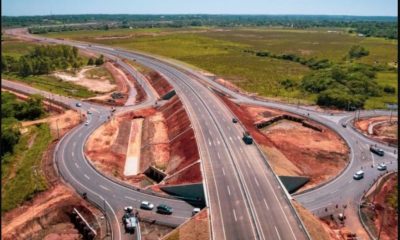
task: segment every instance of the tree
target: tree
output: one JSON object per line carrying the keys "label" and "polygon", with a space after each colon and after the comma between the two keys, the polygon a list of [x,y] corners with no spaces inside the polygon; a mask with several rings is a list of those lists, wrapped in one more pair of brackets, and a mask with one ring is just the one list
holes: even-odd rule
{"label": "tree", "polygon": [[348,54],[350,59],[355,58],[357,59],[362,57],[365,56],[369,55],[369,51],[367,50],[363,47],[359,45],[355,45],[351,47]]}
{"label": "tree", "polygon": [[15,144],[18,143],[20,137],[20,133],[19,129],[20,125],[18,121],[14,118],[2,118],[1,131],[1,156],[8,152],[12,152]]}
{"label": "tree", "polygon": [[92,58],[88,58],[90,59],[88,60],[87,65],[94,65],[94,60]]}
{"label": "tree", "polygon": [[95,65],[97,65],[98,66],[103,64],[104,62],[104,56],[103,55],[99,55],[101,56],[95,60]]}
{"label": "tree", "polygon": [[21,57],[19,63],[19,74],[24,77],[31,75],[33,73],[33,69],[31,61],[25,57]]}
{"label": "tree", "polygon": [[74,46],[72,49],[73,54],[74,58],[77,58],[78,56],[78,48]]}
{"label": "tree", "polygon": [[7,72],[8,70],[8,62],[6,58],[2,55],[1,56],[1,72],[4,73],[2,72]]}

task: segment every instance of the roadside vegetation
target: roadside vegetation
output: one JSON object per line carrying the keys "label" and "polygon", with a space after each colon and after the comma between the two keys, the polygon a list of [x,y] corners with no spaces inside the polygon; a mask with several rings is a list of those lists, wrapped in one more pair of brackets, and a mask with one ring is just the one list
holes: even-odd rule
{"label": "roadside vegetation", "polygon": [[77,48],[63,45],[39,45],[29,42],[21,42],[12,38],[2,44],[1,68],[2,78],[12,80],[17,80],[37,88],[57,94],[81,98],[94,97],[95,93],[84,87],[70,82],[63,81],[51,75],[52,72],[61,70],[74,72],[86,65],[100,65],[104,63],[103,55],[96,59],[87,59],[80,56]]}
{"label": "roadside vegetation", "polygon": [[40,165],[43,153],[52,140],[50,129],[47,124],[42,124],[26,128],[25,131],[21,132],[21,121],[32,120],[38,119],[46,115],[43,107],[42,98],[34,94],[25,102],[17,100],[16,96],[10,93],[2,92],[2,102],[1,106],[2,110],[1,159],[2,189],[2,202],[1,213],[14,208],[23,202],[32,198],[35,193],[46,189],[46,182],[44,177],[40,170]]}
{"label": "roadside vegetation", "polygon": [[256,93],[262,96],[271,97],[290,102],[316,103],[322,106],[344,109],[368,108],[385,108],[387,102],[397,102],[397,56],[396,52],[397,41],[378,38],[367,38],[349,34],[346,29],[338,28],[319,28],[299,30],[276,28],[197,28],[177,29],[115,29],[103,31],[76,31],[45,34],[50,37],[60,37],[93,42],[147,52],[176,59],[208,71],[228,80],[246,91]]}

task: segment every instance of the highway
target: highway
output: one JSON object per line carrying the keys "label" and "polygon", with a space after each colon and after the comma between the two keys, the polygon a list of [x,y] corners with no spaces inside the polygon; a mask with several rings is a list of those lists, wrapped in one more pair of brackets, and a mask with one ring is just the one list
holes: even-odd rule
{"label": "highway", "polygon": [[[397,171],[397,155],[388,153],[382,158],[371,155],[367,147],[372,142],[350,128],[342,128],[340,123],[351,119],[353,114],[330,115],[276,102],[266,102],[238,94],[183,66],[171,64],[153,57],[129,51],[62,40],[45,39],[33,36],[44,41],[74,45],[96,52],[134,60],[161,73],[174,87],[182,100],[191,120],[199,147],[208,205],[211,213],[212,239],[307,239],[307,234],[303,229],[290,203],[289,196],[268,165],[267,161],[255,145],[245,145],[241,139],[244,130],[241,125],[232,123],[233,115],[209,88],[213,87],[234,97],[237,102],[248,103],[276,108],[306,116],[331,128],[337,132],[344,138],[351,148],[351,162],[341,175],[322,186],[294,196],[296,200],[315,213],[321,216],[328,213],[323,209],[336,204],[358,201],[364,189],[381,173],[369,165],[384,161],[389,162],[389,169]],[[122,205],[138,206],[134,200],[149,200],[155,203],[166,202],[177,210],[172,217],[156,216],[167,222],[179,224],[189,217],[192,207],[181,200],[166,199],[144,194],[110,180],[97,172],[84,158],[82,151],[85,142],[90,133],[107,120],[109,109],[85,103],[83,109],[95,109],[89,126],[79,126],[62,139],[58,146],[56,156],[58,167],[63,178],[79,192],[87,192],[89,198],[116,219],[111,219],[115,240],[122,236],[120,220]],[[129,111],[152,104],[152,92],[144,81],[140,83],[149,96],[146,102],[141,105],[125,107],[117,111]],[[362,167],[366,169],[365,179],[358,181],[352,180],[352,174]],[[76,101],[68,100],[68,105],[73,108]],[[395,149],[377,144],[389,152]]]}

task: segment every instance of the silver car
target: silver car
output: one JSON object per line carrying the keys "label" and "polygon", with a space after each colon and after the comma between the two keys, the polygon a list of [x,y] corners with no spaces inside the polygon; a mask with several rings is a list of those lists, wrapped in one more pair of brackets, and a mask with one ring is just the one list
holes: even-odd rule
{"label": "silver car", "polygon": [[142,201],[140,207],[142,209],[148,210],[152,210],[154,208],[154,204],[151,203],[147,201]]}
{"label": "silver car", "polygon": [[387,170],[387,168],[386,164],[382,163],[380,163],[379,165],[378,163],[377,169],[381,171],[383,171]]}

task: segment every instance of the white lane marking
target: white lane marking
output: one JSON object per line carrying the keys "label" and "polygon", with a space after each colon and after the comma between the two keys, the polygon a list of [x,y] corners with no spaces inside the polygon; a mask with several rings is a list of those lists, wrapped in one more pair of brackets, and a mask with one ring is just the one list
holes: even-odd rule
{"label": "white lane marking", "polygon": [[218,139],[217,141],[217,145],[220,145],[220,141]]}
{"label": "white lane marking", "polygon": [[73,142],[73,147],[75,147],[76,146],[76,142]]}
{"label": "white lane marking", "polygon": [[375,161],[374,156],[372,152],[370,152],[372,159],[372,163],[374,167],[375,165]]}
{"label": "white lane marking", "polygon": [[228,194],[231,195],[230,189],[229,186],[227,186]]}
{"label": "white lane marking", "polygon": [[235,210],[233,208],[233,211],[235,222],[237,222],[237,219]]}
{"label": "white lane marking", "polygon": [[222,169],[222,172],[225,177],[225,172],[223,167]]}
{"label": "white lane marking", "polygon": [[209,138],[208,140],[209,144],[209,146],[211,146],[211,142]]}
{"label": "white lane marking", "polygon": [[268,211],[269,209],[269,207],[267,203],[265,197],[263,200],[265,205],[267,209]]}
{"label": "white lane marking", "polygon": [[241,148],[240,147],[240,152],[243,153],[243,149]]}
{"label": "white lane marking", "polygon": [[275,229],[279,240],[281,240],[281,238],[278,230],[276,226],[275,225]]}
{"label": "white lane marking", "polygon": [[74,157],[74,152],[71,153],[72,157]]}
{"label": "white lane marking", "polygon": [[259,187],[259,184],[256,178],[254,177],[255,182],[258,187]]}
{"label": "white lane marking", "polygon": [[80,168],[78,164],[76,162],[75,164],[76,168]]}
{"label": "white lane marking", "polygon": [[220,159],[220,155],[218,151],[217,153],[218,159]]}
{"label": "white lane marking", "polygon": [[130,198],[132,197],[125,196],[125,198],[130,200],[137,201],[135,198]]}
{"label": "white lane marking", "polygon": [[110,190],[106,187],[102,185],[99,185],[99,187],[100,187],[108,191]]}
{"label": "white lane marking", "polygon": [[233,141],[232,137],[229,137],[230,141],[233,142]]}
{"label": "white lane marking", "polygon": [[241,141],[241,137],[239,136],[237,136],[237,138],[240,142]]}
{"label": "white lane marking", "polygon": [[90,179],[90,177],[88,175],[84,174],[84,177],[88,179],[89,181]]}

